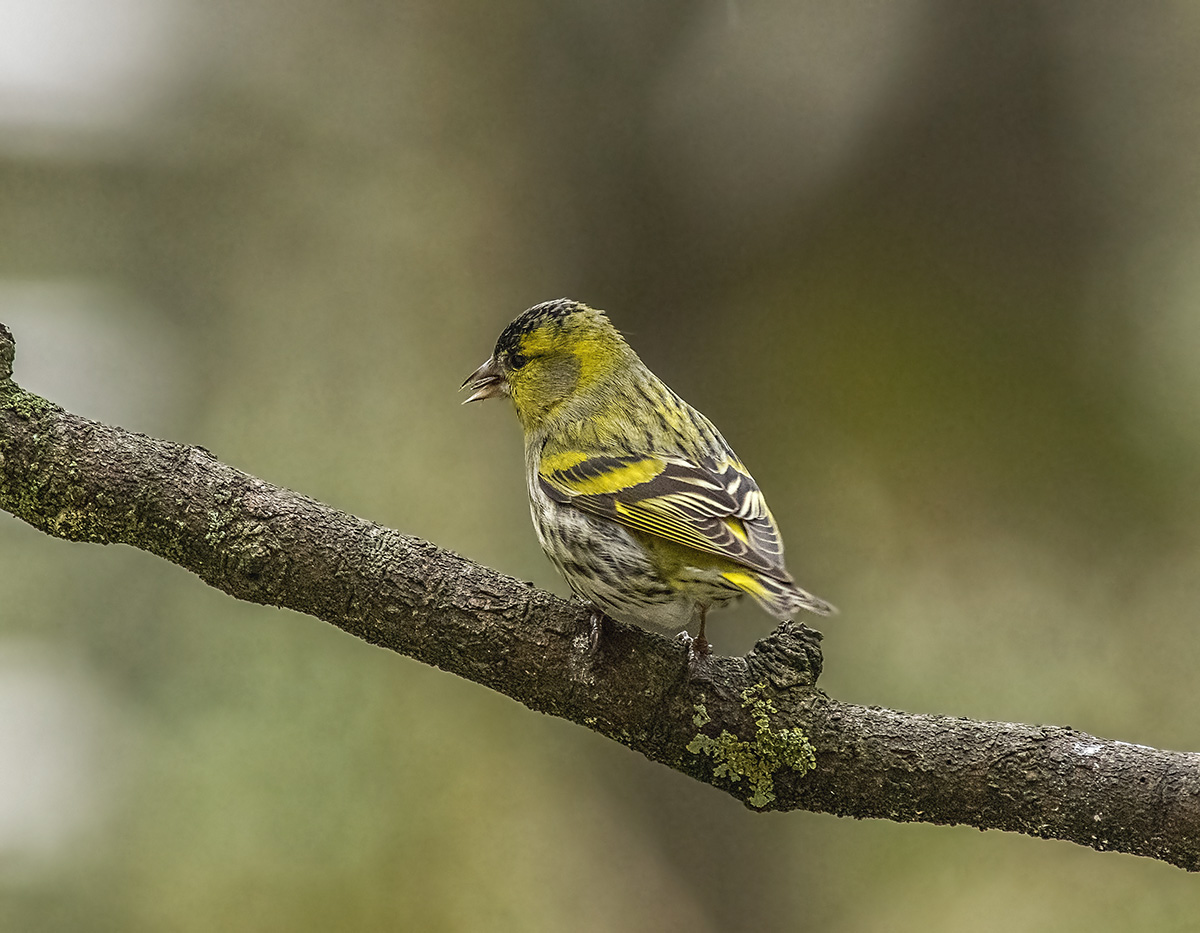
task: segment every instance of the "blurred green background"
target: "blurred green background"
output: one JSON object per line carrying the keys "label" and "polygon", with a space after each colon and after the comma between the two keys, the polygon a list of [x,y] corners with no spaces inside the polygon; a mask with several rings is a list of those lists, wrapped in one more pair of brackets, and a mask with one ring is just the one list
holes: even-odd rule
{"label": "blurred green background", "polygon": [[[232,465],[564,593],[529,527],[518,427],[505,404],[459,407],[458,382],[488,354],[501,326],[529,305],[565,294],[608,310],[650,366],[719,425],[767,491],[801,582],[843,610],[826,623],[824,689],[843,700],[982,718],[1067,724],[1107,737],[1177,749],[1198,747],[1200,634],[1200,5],[1017,1],[665,2],[658,3],[311,0],[2,0],[0,11],[0,317],[18,336],[17,381],[86,416],[209,448]],[[638,930],[1008,931],[1191,930],[1200,911],[1198,880],[1163,864],[1018,836],[795,813],[761,815],[606,740],[295,614],[233,602],[179,569],[137,551],[62,543],[0,515],[0,928],[17,931]],[[709,634],[721,652],[744,653],[772,624],[749,605],[713,617]]]}

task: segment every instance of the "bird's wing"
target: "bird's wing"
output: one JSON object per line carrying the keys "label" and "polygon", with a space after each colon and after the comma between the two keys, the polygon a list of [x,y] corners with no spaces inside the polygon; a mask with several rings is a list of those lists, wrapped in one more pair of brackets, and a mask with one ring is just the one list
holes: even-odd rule
{"label": "bird's wing", "polygon": [[676,455],[612,456],[580,451],[568,451],[543,458],[539,471],[539,486],[551,499],[618,522],[635,529],[727,559],[780,580],[792,580],[783,565],[783,547],[779,532],[756,482],[736,459],[705,457],[700,463]]}

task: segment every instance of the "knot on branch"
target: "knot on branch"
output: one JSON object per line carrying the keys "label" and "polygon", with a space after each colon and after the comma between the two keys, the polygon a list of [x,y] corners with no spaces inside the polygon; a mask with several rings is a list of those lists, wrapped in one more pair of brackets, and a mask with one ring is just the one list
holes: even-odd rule
{"label": "knot on branch", "polygon": [[822,634],[802,623],[789,620],[785,622],[768,637],[759,641],[746,657],[751,682],[766,682],[779,689],[787,689],[795,687],[814,687],[821,673],[823,660],[820,645]]}
{"label": "knot on branch", "polygon": [[11,381],[13,364],[15,356],[15,341],[11,332],[4,324],[0,322],[0,383]]}

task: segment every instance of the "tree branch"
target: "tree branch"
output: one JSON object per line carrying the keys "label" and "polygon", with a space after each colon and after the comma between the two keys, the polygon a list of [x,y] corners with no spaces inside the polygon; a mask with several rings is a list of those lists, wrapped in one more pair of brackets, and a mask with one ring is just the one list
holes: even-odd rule
{"label": "tree branch", "polygon": [[820,635],[798,623],[786,623],[745,657],[714,657],[690,666],[679,642],[634,627],[607,623],[597,642],[590,635],[587,610],[428,543],[345,513],[227,466],[205,450],[146,437],[71,414],[12,383],[13,339],[0,323],[0,507],[45,533],[68,540],[127,544],[162,556],[236,598],[306,612],[364,640],[490,687],[530,707],[585,726],[760,809],[805,809],[842,815],[994,828],[1156,858],[1189,870],[1200,870],[1200,756],[1105,740],[1064,728],[917,715],[836,701],[815,688],[821,667]]}

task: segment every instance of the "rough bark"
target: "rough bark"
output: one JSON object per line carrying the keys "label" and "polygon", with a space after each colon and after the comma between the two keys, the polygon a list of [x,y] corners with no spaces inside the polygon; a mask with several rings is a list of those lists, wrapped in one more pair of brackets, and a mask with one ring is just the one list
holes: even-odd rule
{"label": "rough bark", "polygon": [[74,541],[126,544],[158,554],[238,599],[290,608],[320,618],[359,638],[490,687],[538,711],[569,719],[763,810],[805,809],[850,816],[995,828],[1157,858],[1191,871],[1200,868],[1200,756],[1097,738],[1070,729],[912,714],[839,702],[816,688],[821,668],[820,635],[800,624],[785,624],[745,657],[715,657],[692,663],[679,641],[608,621],[594,639],[586,606],[557,598],[425,541],[371,523],[234,469],[202,449],[154,439],[76,416],[12,383],[13,340],[0,324],[0,507],[50,535]]}

